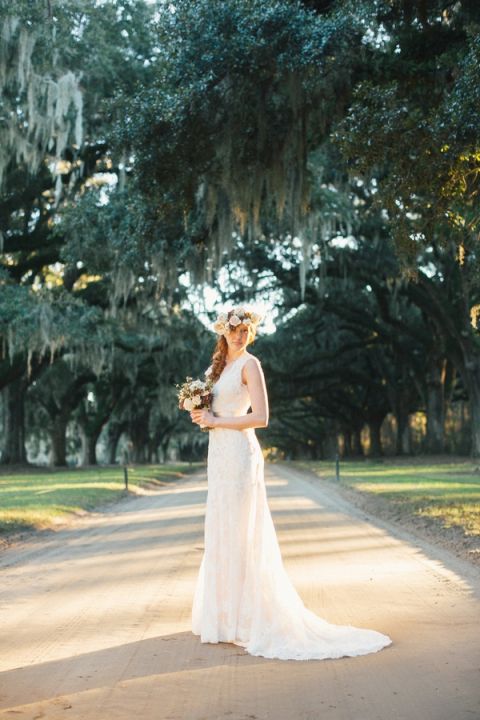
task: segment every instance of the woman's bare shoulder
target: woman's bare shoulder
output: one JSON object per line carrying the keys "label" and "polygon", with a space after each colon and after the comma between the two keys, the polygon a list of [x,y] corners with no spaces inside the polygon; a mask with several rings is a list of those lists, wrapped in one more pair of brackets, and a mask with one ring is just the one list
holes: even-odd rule
{"label": "woman's bare shoulder", "polygon": [[[246,360],[243,365],[242,371],[242,375],[245,379],[244,371],[246,375],[247,374],[252,371],[256,375],[258,370],[259,375],[263,375],[263,369],[260,360],[255,356],[249,353],[247,353],[248,356]],[[257,370],[255,372],[253,369],[256,365]]]}
{"label": "woman's bare shoulder", "polygon": [[[241,372],[242,384],[246,385],[249,379],[249,374],[251,370],[255,365],[259,370],[261,375],[263,372],[260,361],[257,357],[247,352],[245,361],[242,365]],[[250,381],[253,381],[253,375],[250,374]]]}
{"label": "woman's bare shoulder", "polygon": [[247,359],[245,363],[246,364],[248,364],[249,361],[252,360],[256,363],[255,364],[261,365],[261,361],[257,357],[252,354],[248,353],[246,353]]}

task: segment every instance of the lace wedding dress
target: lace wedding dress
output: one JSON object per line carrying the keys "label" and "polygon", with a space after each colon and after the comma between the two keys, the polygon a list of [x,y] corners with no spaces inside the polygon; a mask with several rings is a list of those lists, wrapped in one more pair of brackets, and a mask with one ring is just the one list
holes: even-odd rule
{"label": "lace wedding dress", "polygon": [[[267,499],[264,481],[264,459],[254,429],[238,430],[214,427],[209,434],[208,461],[208,490],[205,521],[205,546],[194,594],[192,613],[192,631],[205,643],[227,642],[242,646],[249,654],[269,658],[304,660],[355,656],[375,652],[392,643],[389,637],[373,630],[330,624],[306,608],[285,571]],[[212,411],[218,416],[228,417],[246,414],[250,406],[249,390],[240,377],[244,363],[255,356],[245,353],[225,367],[213,390]]]}

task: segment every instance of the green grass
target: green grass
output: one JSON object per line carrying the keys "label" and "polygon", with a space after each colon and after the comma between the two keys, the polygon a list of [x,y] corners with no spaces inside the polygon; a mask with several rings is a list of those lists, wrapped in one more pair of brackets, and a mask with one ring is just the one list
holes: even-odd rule
{"label": "green grass", "polygon": [[[340,462],[340,482],[362,493],[375,495],[387,501],[392,508],[401,513],[421,517],[434,518],[445,527],[460,527],[466,535],[480,536],[480,467],[472,461],[440,462],[436,463],[424,458],[412,462],[404,461],[400,462],[387,459],[381,462],[368,461]],[[331,479],[335,477],[335,467],[333,462],[323,462],[312,461],[293,463],[301,467],[311,470],[321,477],[327,477]]]}
{"label": "green grass", "polygon": [[[86,469],[64,470],[46,468],[21,471],[9,474],[6,467],[0,475],[0,535],[27,529],[42,529],[51,528],[63,522],[71,515],[87,512],[106,504],[116,501],[125,495],[123,467],[99,467]],[[134,490],[142,486],[160,486],[181,478],[203,465],[202,463],[138,466],[128,468],[129,489]]]}

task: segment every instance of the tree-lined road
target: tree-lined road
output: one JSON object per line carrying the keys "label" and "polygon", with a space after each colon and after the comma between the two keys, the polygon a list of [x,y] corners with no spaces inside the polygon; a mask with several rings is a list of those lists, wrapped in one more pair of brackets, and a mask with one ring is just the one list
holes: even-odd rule
{"label": "tree-lined road", "polygon": [[479,648],[480,582],[477,572],[444,554],[443,561],[428,556],[419,546],[393,536],[382,526],[371,523],[332,490],[309,482],[309,475],[281,465],[266,465],[268,493],[286,567],[307,606],[330,621],[373,628],[391,635],[394,645],[374,655],[325,661],[287,662],[248,656],[239,646],[202,644],[190,631],[191,600],[202,551],[206,477],[202,472],[183,482],[127,499],[106,511],[81,520],[55,534],[6,550],[0,560],[0,718],[44,718],[194,720],[217,718],[271,720],[468,720],[480,718]]}

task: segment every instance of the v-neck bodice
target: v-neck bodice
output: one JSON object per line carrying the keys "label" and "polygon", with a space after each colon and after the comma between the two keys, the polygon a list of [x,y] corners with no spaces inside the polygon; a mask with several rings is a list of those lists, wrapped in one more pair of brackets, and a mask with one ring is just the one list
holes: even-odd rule
{"label": "v-neck bodice", "polygon": [[246,414],[251,404],[248,388],[242,381],[242,369],[246,362],[252,357],[249,353],[245,353],[227,365],[223,370],[219,378],[213,387],[213,393],[212,410],[215,415],[221,417],[237,416]]}

